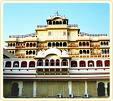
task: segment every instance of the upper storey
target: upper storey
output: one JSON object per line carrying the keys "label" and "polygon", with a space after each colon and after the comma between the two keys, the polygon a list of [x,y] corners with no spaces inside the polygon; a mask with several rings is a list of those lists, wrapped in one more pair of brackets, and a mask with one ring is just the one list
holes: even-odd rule
{"label": "upper storey", "polygon": [[78,34],[80,30],[76,24],[70,25],[68,19],[66,17],[62,16],[61,16],[57,14],[57,15],[50,17],[45,21],[47,21],[47,25],[44,25],[40,26],[42,25],[37,25],[36,31],[36,35],[39,39],[39,41],[43,41],[56,40],[70,40],[74,41],[78,36]]}
{"label": "upper storey", "polygon": [[93,41],[100,41],[109,40],[109,36],[102,34],[96,35],[98,34],[91,34],[81,33],[79,28],[77,24],[69,24],[69,20],[66,17],[62,16],[61,16],[57,13],[56,15],[52,16],[51,16],[46,20],[47,24],[45,25],[37,25],[37,28],[35,30],[36,32],[32,34],[24,35],[20,35],[22,36],[18,35],[10,36],[9,40],[7,42],[13,41],[17,42],[36,41],[34,42],[39,41],[37,42],[45,41],[47,42],[52,40],[55,41],[75,41],[77,42],[86,40]]}
{"label": "upper storey", "polygon": [[47,25],[68,25],[68,19],[65,19],[67,18],[59,15],[57,15],[52,17],[51,16],[48,20],[47,18]]}

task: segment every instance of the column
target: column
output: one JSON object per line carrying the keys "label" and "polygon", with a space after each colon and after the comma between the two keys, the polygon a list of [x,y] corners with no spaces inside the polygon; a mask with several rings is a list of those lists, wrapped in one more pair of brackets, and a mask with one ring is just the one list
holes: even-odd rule
{"label": "column", "polygon": [[21,69],[21,62],[23,62],[19,60],[19,69]]}
{"label": "column", "polygon": [[68,67],[70,67],[70,60],[68,58]]}
{"label": "column", "polygon": [[43,66],[45,66],[45,59],[43,59]]}
{"label": "column", "polygon": [[62,65],[61,66],[62,61],[60,58],[60,60],[60,68]]}
{"label": "column", "polygon": [[7,61],[3,61],[3,68],[5,68],[6,62]]}
{"label": "column", "polygon": [[103,83],[105,84],[105,96],[109,96],[107,94],[107,82]]}
{"label": "column", "polygon": [[18,82],[19,86],[19,96],[23,96],[22,95],[23,83],[24,82],[20,81]]}
{"label": "column", "polygon": [[87,81],[85,81],[85,93],[83,94],[87,95],[88,94],[87,89]]}
{"label": "column", "polygon": [[68,87],[69,95],[72,95],[72,81],[68,81]]}
{"label": "column", "polygon": [[11,61],[11,69],[13,69],[13,62],[15,61]]}
{"label": "column", "polygon": [[33,97],[36,97],[36,81],[33,81]]}
{"label": "column", "polygon": [[86,66],[87,69],[88,67],[88,60],[85,60]]}

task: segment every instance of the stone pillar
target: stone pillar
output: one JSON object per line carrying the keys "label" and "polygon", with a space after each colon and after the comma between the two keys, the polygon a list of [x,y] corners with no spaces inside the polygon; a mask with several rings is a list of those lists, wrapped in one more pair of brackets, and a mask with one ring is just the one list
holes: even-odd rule
{"label": "stone pillar", "polygon": [[45,59],[43,59],[43,66],[45,66]]}
{"label": "stone pillar", "polygon": [[72,81],[68,81],[68,87],[69,95],[73,94],[72,93]]}
{"label": "stone pillar", "polygon": [[22,96],[22,92],[23,86],[23,81],[20,81],[18,82],[19,86],[19,96]]}
{"label": "stone pillar", "polygon": [[3,68],[5,68],[6,61],[4,61],[3,64]]}
{"label": "stone pillar", "polygon": [[105,96],[109,96],[107,94],[107,82],[105,82]]}
{"label": "stone pillar", "polygon": [[85,81],[85,93],[83,93],[87,95],[88,94],[87,89],[87,81]]}
{"label": "stone pillar", "polygon": [[88,62],[89,61],[85,60],[86,64],[86,68],[88,68]]}
{"label": "stone pillar", "polygon": [[62,60],[60,58],[60,68],[62,65],[61,64]]}
{"label": "stone pillar", "polygon": [[33,81],[33,97],[36,97],[36,81]]}
{"label": "stone pillar", "polygon": [[23,61],[19,61],[19,70],[21,67],[21,62]]}

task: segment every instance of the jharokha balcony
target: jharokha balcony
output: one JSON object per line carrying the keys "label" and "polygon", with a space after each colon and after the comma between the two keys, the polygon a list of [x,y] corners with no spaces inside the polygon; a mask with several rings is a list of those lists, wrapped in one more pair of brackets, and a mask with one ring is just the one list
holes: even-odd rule
{"label": "jharokha balcony", "polygon": [[44,59],[32,60],[33,61],[27,60],[28,61],[22,60],[10,60],[6,59],[5,61],[4,59],[4,77],[10,77],[14,78],[18,76],[19,77],[25,77],[29,78],[32,77],[37,78],[39,74],[40,75],[47,75],[51,77],[52,74],[54,76],[52,77],[59,75],[67,75],[67,77],[73,77],[73,76],[78,78],[80,74],[81,75],[87,77],[93,77],[90,75],[96,75],[98,77],[104,78],[108,78],[110,70],[110,61],[108,60],[80,60],[74,61],[76,60],[63,59],[59,59],[53,60],[55,59],[47,60],[49,59],[43,60]]}

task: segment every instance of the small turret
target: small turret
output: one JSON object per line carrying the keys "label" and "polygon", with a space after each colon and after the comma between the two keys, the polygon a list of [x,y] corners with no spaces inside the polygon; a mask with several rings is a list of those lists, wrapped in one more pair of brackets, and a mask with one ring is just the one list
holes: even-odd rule
{"label": "small turret", "polygon": [[57,11],[54,16],[49,16],[51,17],[47,19],[47,25],[68,25],[68,19],[66,17],[59,15],[58,11]]}

